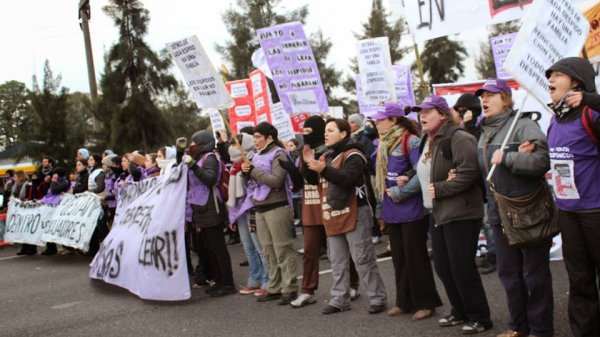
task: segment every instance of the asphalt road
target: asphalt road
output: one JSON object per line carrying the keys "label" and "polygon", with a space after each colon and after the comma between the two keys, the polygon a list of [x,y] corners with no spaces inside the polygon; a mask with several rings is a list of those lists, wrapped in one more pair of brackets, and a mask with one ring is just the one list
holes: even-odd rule
{"label": "asphalt road", "polygon": [[[192,299],[184,302],[164,303],[142,300],[121,288],[88,278],[90,259],[83,256],[51,256],[15,257],[17,246],[0,249],[0,336],[249,336],[378,336],[461,336],[460,327],[439,328],[436,321],[449,310],[443,287],[436,277],[438,289],[445,305],[439,308],[434,318],[416,322],[408,315],[390,318],[386,314],[372,315],[367,313],[368,303],[364,295],[352,304],[352,310],[325,317],[319,313],[326,303],[331,282],[331,273],[321,275],[316,304],[300,309],[278,306],[275,302],[257,303],[253,296],[232,295],[222,298],[210,298],[202,290],[192,289]],[[495,336],[506,329],[507,311],[504,291],[499,282],[497,273],[482,276],[491,309],[494,328],[477,336]],[[556,336],[570,336],[567,314],[567,300],[568,282],[563,262],[551,262],[555,295],[555,324]],[[244,258],[241,245],[230,247],[236,283],[243,284],[246,278],[247,268],[237,266]],[[392,306],[395,293],[391,260],[378,262],[388,291],[388,303]],[[322,261],[321,270],[329,269],[328,261]],[[382,252],[386,244],[378,244],[376,249]],[[302,240],[300,235],[295,244],[300,249]],[[301,272],[301,257],[298,256],[298,271]]]}

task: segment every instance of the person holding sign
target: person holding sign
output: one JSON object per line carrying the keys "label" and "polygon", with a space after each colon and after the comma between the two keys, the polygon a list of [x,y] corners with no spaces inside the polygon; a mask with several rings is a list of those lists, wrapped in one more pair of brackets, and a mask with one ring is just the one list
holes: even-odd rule
{"label": "person holding sign", "polygon": [[[442,281],[452,308],[450,314],[440,319],[437,324],[442,327],[448,327],[464,324],[462,328],[463,335],[479,333],[492,328],[489,307],[479,272],[475,264],[475,257],[483,213],[482,193],[479,182],[482,178],[477,163],[477,143],[475,137],[456,125],[446,100],[439,96],[427,96],[419,106],[413,107],[413,111],[419,112],[422,129],[425,133],[421,141],[421,155],[417,168],[417,172],[422,190],[424,206],[432,211],[430,226],[435,270]],[[458,171],[457,178],[449,181],[448,176],[451,170]]]}
{"label": "person holding sign", "polygon": [[[477,90],[476,96],[481,96],[484,116],[481,125],[481,134],[478,147],[480,168],[483,173],[487,175],[493,163],[497,165],[490,182],[486,181],[488,221],[492,229],[496,252],[498,276],[506,292],[509,315],[509,331],[498,336],[506,337],[533,336],[552,336],[554,332],[553,325],[553,301],[552,278],[549,265],[549,253],[553,238],[548,237],[520,248],[509,243],[503,226],[509,225],[501,217],[503,209],[498,206],[497,194],[513,198],[534,194],[539,195],[535,192],[548,186],[544,176],[549,167],[548,145],[544,134],[536,123],[522,114],[516,122],[514,131],[505,148],[500,148],[509,131],[510,127],[516,117],[513,108],[512,92],[506,81],[499,79],[488,79],[482,89]],[[494,192],[488,186],[493,184]]]}
{"label": "person holding sign", "polygon": [[[436,289],[427,249],[428,216],[425,215],[423,205],[419,180],[415,172],[420,155],[419,150],[420,144],[419,133],[414,124],[404,116],[404,109],[399,103],[385,103],[372,118],[375,120],[381,138],[376,154],[376,188],[381,205],[381,217],[388,229],[395,274],[396,292],[396,304],[387,314],[391,316],[397,316],[406,313],[413,313],[413,320],[421,320],[432,316],[436,307],[443,305]],[[399,184],[398,178],[406,178]]]}
{"label": "person holding sign", "polygon": [[288,305],[297,298],[296,253],[293,247],[293,238],[290,230],[293,220],[293,211],[289,175],[287,170],[281,165],[281,161],[289,161],[288,156],[278,138],[278,130],[266,121],[255,126],[253,138],[257,152],[251,162],[243,162],[242,171],[250,179],[247,192],[251,196],[255,211],[255,219],[259,240],[263,248],[263,253],[268,262],[269,278],[266,294],[258,298],[258,302],[265,302],[279,299],[278,305]]}
{"label": "person holding sign", "polygon": [[357,143],[351,139],[351,128],[349,123],[342,119],[328,119],[325,130],[325,144],[328,149],[317,161],[310,150],[303,151],[303,159],[307,164],[309,169],[319,174],[319,184],[322,201],[321,205],[325,230],[328,237],[333,280],[330,303],[322,309],[322,314],[333,314],[351,309],[349,266],[351,258],[355,262],[358,273],[366,289],[370,305],[368,312],[374,314],[383,312],[387,306],[386,290],[377,265],[374,246],[371,240],[371,231],[373,216],[369,203],[366,179],[368,179],[368,170],[367,159]]}
{"label": "person holding sign", "polygon": [[600,134],[600,113],[596,107],[585,106],[571,107],[567,101],[573,92],[582,92],[586,95],[596,95],[596,87],[594,81],[595,73],[593,68],[587,60],[575,57],[559,60],[546,71],[552,102],[549,106],[554,113],[548,132],[552,178],[558,209],[558,221],[562,234],[564,259],[570,283],[568,313],[573,336],[600,336],[600,304],[597,282],[600,265],[600,181],[600,150],[599,146]]}
{"label": "person holding sign", "polygon": [[215,146],[215,140],[210,131],[202,130],[192,134],[192,143],[187,154],[182,157],[182,162],[188,166],[188,182],[187,203],[191,204],[193,230],[199,233],[201,239],[210,252],[210,257],[219,270],[215,276],[215,284],[204,291],[212,297],[220,297],[236,293],[236,289],[234,283],[230,257],[225,240],[223,230],[226,219],[226,212],[224,203],[217,186],[222,173],[220,161],[214,152]]}

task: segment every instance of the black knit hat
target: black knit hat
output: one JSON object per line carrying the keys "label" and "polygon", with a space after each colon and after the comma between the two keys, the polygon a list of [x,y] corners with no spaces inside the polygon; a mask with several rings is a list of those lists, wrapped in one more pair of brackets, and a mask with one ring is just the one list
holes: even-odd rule
{"label": "black knit hat", "polygon": [[262,135],[266,138],[268,138],[268,136],[272,136],[274,140],[278,138],[278,132],[276,128],[272,125],[266,122],[260,122],[254,129],[254,133],[258,133]]}

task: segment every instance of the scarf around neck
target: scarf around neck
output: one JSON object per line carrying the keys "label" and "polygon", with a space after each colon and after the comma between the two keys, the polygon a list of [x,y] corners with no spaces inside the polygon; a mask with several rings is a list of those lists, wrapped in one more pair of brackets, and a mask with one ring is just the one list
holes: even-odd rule
{"label": "scarf around neck", "polygon": [[388,157],[390,152],[399,144],[406,129],[395,124],[389,131],[380,137],[379,147],[377,153],[376,178],[375,176],[376,189],[379,199],[383,200],[386,188]]}

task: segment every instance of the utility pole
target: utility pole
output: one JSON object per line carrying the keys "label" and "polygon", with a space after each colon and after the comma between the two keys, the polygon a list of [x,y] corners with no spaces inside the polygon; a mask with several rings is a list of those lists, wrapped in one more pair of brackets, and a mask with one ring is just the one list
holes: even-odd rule
{"label": "utility pole", "polygon": [[[90,93],[91,102],[93,107],[97,100],[98,94],[93,57],[90,33],[88,21],[91,17],[90,6],[89,0],[80,0],[78,9],[78,13],[80,22],[80,26],[83,32],[86,55]],[[95,117],[93,123],[94,130],[96,131],[100,128],[99,122]]]}

